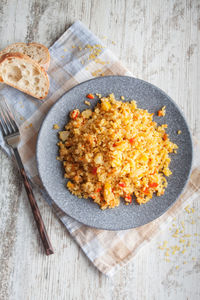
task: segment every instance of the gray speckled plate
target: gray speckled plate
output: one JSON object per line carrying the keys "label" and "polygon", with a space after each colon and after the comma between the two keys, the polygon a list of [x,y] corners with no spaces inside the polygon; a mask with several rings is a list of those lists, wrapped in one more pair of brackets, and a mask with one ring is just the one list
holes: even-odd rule
{"label": "gray speckled plate", "polygon": [[[145,224],[157,218],[169,209],[174,203],[183,190],[189,177],[192,161],[192,145],[191,136],[185,120],[181,112],[174,102],[162,91],[156,87],[144,81],[130,77],[120,76],[107,76],[93,79],[82,83],[74,87],[65,94],[56,102],[47,115],[41,127],[38,138],[37,147],[37,160],[39,173],[44,186],[49,195],[58,206],[67,214],[77,220],[87,225],[98,228],[110,230],[122,230],[137,227]],[[99,93],[105,96],[113,92],[118,100],[122,94],[125,98],[125,101],[136,100],[139,108],[147,109],[150,113],[155,113],[165,104],[167,113],[165,117],[159,118],[155,116],[154,120],[160,124],[167,123],[168,127],[167,131],[171,140],[176,143],[179,147],[177,155],[173,154],[171,156],[172,160],[170,166],[173,173],[168,179],[168,186],[163,196],[159,197],[155,197],[145,205],[138,205],[133,203],[127,207],[122,200],[119,207],[102,211],[92,200],[80,199],[70,193],[66,187],[66,181],[63,177],[63,171],[62,164],[55,159],[58,154],[58,148],[56,144],[58,140],[57,131],[52,129],[53,124],[58,123],[61,129],[68,121],[69,112],[78,107],[81,111],[89,107],[84,104],[86,94],[91,93]],[[92,106],[96,106],[97,100],[91,100]],[[177,135],[178,130],[182,131],[182,135]]]}

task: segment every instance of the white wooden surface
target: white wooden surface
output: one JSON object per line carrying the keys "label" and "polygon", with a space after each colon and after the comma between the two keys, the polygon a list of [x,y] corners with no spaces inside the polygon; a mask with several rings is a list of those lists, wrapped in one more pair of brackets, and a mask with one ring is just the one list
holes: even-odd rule
{"label": "white wooden surface", "polygon": [[[51,299],[55,300],[76,299],[136,300],[151,299],[159,300],[200,299],[200,249],[199,242],[200,220],[198,216],[199,204],[197,200],[192,203],[196,210],[193,214],[187,214],[184,210],[171,227],[173,229],[181,226],[179,222],[185,221],[185,231],[191,234],[191,243],[185,254],[170,254],[170,262],[166,262],[163,250],[158,249],[158,245],[166,240],[171,245],[175,242],[169,227],[148,246],[141,250],[137,257],[111,279],[106,278],[93,267],[43,200],[38,192],[35,194],[55,250],[55,254],[49,257],[44,256],[43,251],[24,190],[15,166],[0,150],[0,268],[0,299],[19,300],[42,300]],[[101,38],[106,37],[105,42],[108,46],[132,72],[135,76],[148,81],[158,86],[169,94],[183,109],[191,128],[192,132],[200,138],[200,106],[199,102],[200,86],[200,60],[199,56],[200,44],[200,1],[176,0],[172,1],[160,0],[135,0],[84,0],[53,1],[38,0],[1,0],[0,5],[0,47],[2,48],[12,42],[27,41],[37,41],[50,46],[65,30],[68,26],[78,19],[82,21],[96,34]]]}

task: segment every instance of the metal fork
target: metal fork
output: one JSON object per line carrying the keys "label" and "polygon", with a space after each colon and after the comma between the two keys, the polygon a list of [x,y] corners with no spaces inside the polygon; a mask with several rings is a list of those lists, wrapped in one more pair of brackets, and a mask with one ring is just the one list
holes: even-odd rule
{"label": "metal fork", "polygon": [[0,126],[4,139],[8,145],[12,150],[19,168],[23,181],[28,197],[33,214],[41,239],[42,240],[46,255],[49,255],[54,253],[52,246],[50,241],[43,221],[40,212],[33,194],[31,185],[27,176],[20,157],[17,147],[20,141],[20,133],[17,125],[15,121],[14,117],[7,104],[3,96],[0,100]]}

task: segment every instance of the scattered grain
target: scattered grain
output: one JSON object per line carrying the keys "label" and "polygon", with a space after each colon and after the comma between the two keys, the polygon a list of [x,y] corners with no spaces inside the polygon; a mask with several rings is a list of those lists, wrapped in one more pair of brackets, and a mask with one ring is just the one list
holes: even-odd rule
{"label": "scattered grain", "polygon": [[54,130],[56,130],[60,128],[58,124],[54,124],[53,127]]}

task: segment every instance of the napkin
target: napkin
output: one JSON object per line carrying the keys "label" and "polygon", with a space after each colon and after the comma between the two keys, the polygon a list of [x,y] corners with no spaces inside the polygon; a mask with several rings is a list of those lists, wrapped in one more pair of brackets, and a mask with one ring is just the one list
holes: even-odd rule
{"label": "napkin", "polygon": [[[77,21],[50,47],[51,63],[48,72],[50,83],[50,88],[48,96],[45,101],[39,101],[8,86],[4,86],[0,91],[0,95],[5,97],[16,117],[17,122],[20,126],[21,138],[21,142],[19,146],[19,151],[26,170],[29,177],[33,183],[39,185],[43,193],[43,197],[55,211],[58,217],[63,223],[72,236],[82,249],[86,255],[98,269],[106,275],[111,276],[134,257],[138,253],[139,249],[150,242],[156,234],[160,232],[167,223],[171,221],[184,206],[193,199],[199,196],[200,186],[200,162],[197,155],[194,159],[193,168],[189,182],[185,191],[176,203],[164,215],[152,222],[136,229],[120,231],[110,231],[95,229],[84,225],[71,218],[61,210],[57,206],[48,196],[42,186],[38,174],[35,155],[37,137],[40,126],[46,114],[52,105],[68,90],[74,86],[84,81],[95,77],[109,75],[127,75],[131,76],[131,74],[103,44],[102,42],[79,21]],[[0,146],[9,154],[9,150],[6,146],[0,132]],[[194,145],[195,153],[198,153],[199,145],[195,139]]]}

